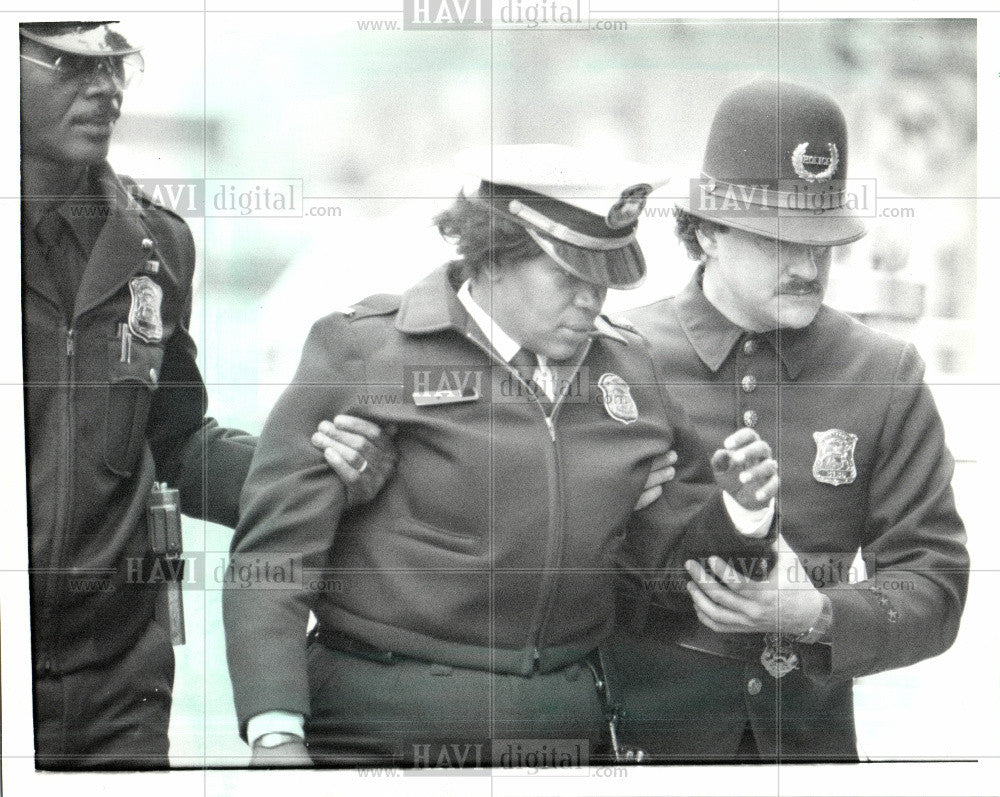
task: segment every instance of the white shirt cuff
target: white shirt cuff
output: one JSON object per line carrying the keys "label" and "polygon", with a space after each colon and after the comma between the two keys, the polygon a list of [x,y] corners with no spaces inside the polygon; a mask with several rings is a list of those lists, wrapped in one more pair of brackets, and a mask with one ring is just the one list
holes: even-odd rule
{"label": "white shirt cuff", "polygon": [[767,535],[773,520],[775,503],[772,497],[767,506],[757,510],[751,510],[744,507],[740,504],[727,492],[723,490],[723,501],[730,518],[737,531],[743,536],[757,538],[763,537]]}
{"label": "white shirt cuff", "polygon": [[297,713],[279,710],[274,710],[261,713],[254,716],[247,723],[247,739],[251,749],[258,738],[266,734],[278,732],[292,734],[304,739],[304,717]]}

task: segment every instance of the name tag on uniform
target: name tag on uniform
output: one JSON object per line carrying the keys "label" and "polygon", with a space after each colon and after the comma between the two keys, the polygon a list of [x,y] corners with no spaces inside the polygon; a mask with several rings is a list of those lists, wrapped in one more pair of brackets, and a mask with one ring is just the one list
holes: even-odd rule
{"label": "name tag on uniform", "polygon": [[433,391],[416,392],[412,394],[414,403],[418,406],[440,405],[476,401],[480,396],[479,391],[473,387],[467,387],[460,389],[445,389]]}

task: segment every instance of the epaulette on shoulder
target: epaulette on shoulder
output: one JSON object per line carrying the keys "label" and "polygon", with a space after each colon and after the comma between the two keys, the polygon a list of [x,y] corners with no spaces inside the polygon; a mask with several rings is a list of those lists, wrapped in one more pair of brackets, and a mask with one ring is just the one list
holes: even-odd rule
{"label": "epaulette on shoulder", "polygon": [[154,199],[147,193],[142,188],[131,176],[118,174],[118,177],[125,189],[132,198],[146,208],[151,208],[165,213],[186,224],[185,220],[179,213]]}
{"label": "epaulette on shoulder", "polygon": [[375,294],[364,299],[349,307],[345,308],[340,311],[349,318],[353,320],[372,316],[385,315],[397,312],[401,303],[401,296],[393,294]]}
{"label": "epaulette on shoulder", "polygon": [[641,334],[637,328],[629,321],[621,315],[610,316],[609,314],[604,316],[608,323],[617,328],[637,335]]}

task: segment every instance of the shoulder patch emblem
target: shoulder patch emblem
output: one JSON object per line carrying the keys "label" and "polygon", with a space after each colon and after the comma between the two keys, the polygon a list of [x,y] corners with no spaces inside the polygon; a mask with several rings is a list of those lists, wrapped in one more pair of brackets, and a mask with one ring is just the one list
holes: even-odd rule
{"label": "shoulder patch emblem", "polygon": [[128,317],[128,323],[129,329],[133,335],[148,343],[155,343],[161,341],[163,337],[163,327],[161,309],[163,294],[163,288],[147,275],[133,277],[129,282],[129,287],[131,294],[131,304]]}
{"label": "shoulder patch emblem", "polygon": [[598,385],[602,393],[604,406],[610,417],[626,425],[639,419],[638,408],[631,394],[629,385],[617,374],[606,372],[599,377]]}
{"label": "shoulder patch emblem", "polygon": [[855,481],[857,473],[854,457],[855,446],[859,439],[857,435],[834,428],[823,432],[817,431],[812,434],[818,450],[812,469],[812,476],[819,482],[837,486],[851,483]]}

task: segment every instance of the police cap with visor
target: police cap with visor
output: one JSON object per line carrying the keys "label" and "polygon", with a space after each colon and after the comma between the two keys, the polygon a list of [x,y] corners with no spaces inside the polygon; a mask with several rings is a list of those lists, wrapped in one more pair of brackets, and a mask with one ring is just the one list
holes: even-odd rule
{"label": "police cap with visor", "polygon": [[468,200],[489,206],[497,215],[521,225],[542,250],[566,271],[587,283],[622,290],[636,287],[645,279],[646,263],[636,238],[637,222],[650,192],[668,182],[665,171],[573,147],[550,144],[502,145],[469,148],[459,153],[455,162],[459,169],[473,178],[462,191]]}
{"label": "police cap with visor", "polygon": [[145,69],[140,47],[129,42],[122,33],[112,27],[116,21],[62,21],[58,22],[31,22],[18,25],[21,38],[43,46],[51,51],[51,61],[42,61],[23,55],[21,57],[68,77],[74,77],[79,74],[90,75],[100,63],[108,64],[110,72],[126,86]]}

